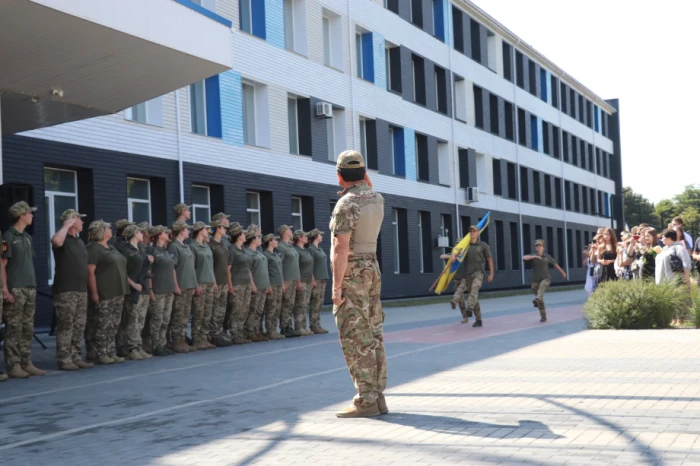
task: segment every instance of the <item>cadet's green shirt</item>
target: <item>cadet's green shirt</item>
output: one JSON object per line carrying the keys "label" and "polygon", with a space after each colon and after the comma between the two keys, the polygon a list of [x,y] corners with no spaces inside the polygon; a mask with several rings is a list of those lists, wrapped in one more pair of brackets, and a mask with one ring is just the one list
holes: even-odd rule
{"label": "cadet's green shirt", "polygon": [[310,252],[304,248],[296,246],[294,248],[298,254],[299,258],[300,281],[306,283],[311,283],[314,278],[313,274],[314,268],[314,260]]}
{"label": "cadet's green shirt", "polygon": [[35,253],[32,245],[31,236],[25,231],[21,233],[12,227],[3,234],[3,248],[2,257],[8,259],[6,267],[8,289],[17,288],[36,287],[36,280],[33,260]]}
{"label": "cadet's green shirt", "polygon": [[153,290],[155,294],[163,294],[174,293],[175,289],[174,273],[175,267],[175,262],[173,256],[169,251],[161,247],[153,246],[150,254],[154,256],[154,261],[152,265],[152,274],[151,272]]}
{"label": "cadet's green shirt", "polygon": [[88,254],[86,245],[81,239],[71,235],[67,235],[61,247],[52,246],[55,262],[55,271],[52,289],[54,295],[66,292],[87,292],[87,274]]}
{"label": "cadet's green shirt", "polygon": [[281,257],[282,261],[283,280],[288,281],[299,280],[300,276],[299,255],[293,246],[280,240],[277,250]]}
{"label": "cadet's green shirt", "polygon": [[195,240],[190,245],[190,247],[194,253],[195,266],[195,270],[198,283],[215,283],[213,254],[211,249],[208,244],[201,244]]}
{"label": "cadet's green shirt", "polygon": [[149,294],[150,290],[147,279],[141,282],[141,276],[144,266],[149,266],[146,251],[139,246],[135,247],[128,242],[123,242],[117,249],[127,258],[127,276],[134,282],[142,285],[142,289],[141,294]]}
{"label": "cadet's green shirt", "polygon": [[491,253],[488,244],[479,241],[478,243],[470,243],[466,256],[463,261],[466,262],[466,274],[470,275],[478,271],[484,271],[484,267],[487,259],[491,257]]}
{"label": "cadet's green shirt", "polygon": [[235,244],[231,244],[229,251],[232,268],[231,269],[231,278],[233,286],[247,285],[250,284],[250,273],[252,269],[252,256],[246,253],[243,249],[238,248]]}
{"label": "cadet's green shirt", "polygon": [[95,272],[98,295],[100,300],[106,300],[129,294],[129,287],[127,277],[127,260],[113,245],[106,248],[102,245],[96,242],[92,242],[87,246],[88,254],[88,264],[96,266]]}
{"label": "cadet's green shirt", "polygon": [[216,241],[212,238],[209,244],[213,255],[213,260],[214,274],[217,285],[223,286],[228,284],[228,268],[230,264],[229,257],[229,250],[226,244],[221,241]]}
{"label": "cadet's green shirt", "polygon": [[176,272],[178,285],[181,290],[196,288],[198,284],[195,270],[194,259],[194,254],[192,250],[189,246],[175,240],[170,245],[168,250],[173,257]]}
{"label": "cadet's green shirt", "polygon": [[[550,274],[549,269],[550,264],[555,265],[556,262],[551,255],[545,253],[540,259],[534,259],[530,261],[533,266],[533,281],[540,281],[546,278],[550,278]],[[538,256],[538,253],[532,253],[531,256]]]}
{"label": "cadet's green shirt", "polygon": [[466,272],[467,266],[466,260],[463,260],[454,276],[453,275],[453,280],[460,280],[466,278],[467,274]]}
{"label": "cadet's green shirt", "polygon": [[252,259],[252,267],[253,279],[256,287],[261,293],[261,290],[266,289],[270,287],[270,282],[268,272],[267,257],[261,252],[249,248],[245,248],[246,253],[250,255]]}
{"label": "cadet's green shirt", "polygon": [[268,267],[269,280],[271,286],[283,286],[282,265],[282,260],[280,255],[274,251],[265,250],[264,253],[267,259]]}
{"label": "cadet's green shirt", "polygon": [[329,279],[328,264],[327,257],[325,253],[322,249],[318,247],[313,245],[309,245],[307,249],[311,255],[314,261],[313,274],[315,280],[325,280]]}

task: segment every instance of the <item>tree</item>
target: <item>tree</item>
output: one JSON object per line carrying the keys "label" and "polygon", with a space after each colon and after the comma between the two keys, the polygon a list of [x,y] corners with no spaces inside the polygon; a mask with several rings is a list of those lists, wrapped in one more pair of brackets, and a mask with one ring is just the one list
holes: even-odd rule
{"label": "tree", "polygon": [[676,216],[678,212],[676,205],[671,200],[665,199],[658,203],[655,207],[655,211],[659,219],[659,225],[661,229],[664,229],[674,216]]}
{"label": "tree", "polygon": [[684,223],[684,230],[688,232],[695,238],[697,237],[697,234],[700,228],[700,211],[694,207],[691,206],[686,208],[681,215]]}
{"label": "tree", "polygon": [[626,222],[630,227],[643,223],[647,223],[651,225],[656,225],[661,222],[653,204],[640,194],[635,193],[631,188],[624,188],[624,205]]}

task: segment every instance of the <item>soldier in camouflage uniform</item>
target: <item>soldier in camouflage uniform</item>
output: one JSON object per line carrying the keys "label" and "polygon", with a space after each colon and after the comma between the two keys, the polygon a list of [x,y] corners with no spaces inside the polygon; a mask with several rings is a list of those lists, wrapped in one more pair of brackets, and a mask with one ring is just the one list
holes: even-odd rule
{"label": "soldier in camouflage uniform", "polygon": [[380,301],[381,287],[381,276],[376,257],[377,240],[384,215],[384,201],[382,196],[373,190],[365,171],[364,159],[360,153],[353,151],[345,151],[338,156],[337,165],[339,183],[342,188],[341,197],[333,211],[330,229],[333,239],[331,253],[331,264],[333,280],[332,298],[334,305],[333,311],[338,329],[342,350],[357,392],[352,405],[335,414],[339,417],[366,417],[389,413],[383,393],[386,386],[387,373],[383,334],[384,315]]}
{"label": "soldier in camouflage uniform", "polygon": [[231,265],[231,279],[229,301],[230,311],[226,311],[230,314],[228,321],[230,335],[234,344],[244,344],[252,342],[245,338],[244,331],[250,309],[251,293],[253,284],[252,271],[252,257],[244,251],[245,233],[236,221],[229,229],[229,237],[230,241],[229,250]]}
{"label": "soldier in camouflage uniform", "polygon": [[268,273],[271,292],[267,295],[265,316],[266,336],[270,339],[283,339],[286,337],[277,332],[277,327],[279,318],[279,314],[282,303],[282,296],[285,288],[282,273],[282,258],[274,251],[278,244],[279,237],[273,234],[268,234],[263,237],[262,244],[268,265]]}
{"label": "soldier in camouflage uniform", "polygon": [[264,315],[265,305],[268,293],[271,293],[268,271],[267,257],[259,250],[261,243],[261,238],[258,232],[259,230],[256,225],[250,225],[246,231],[246,243],[245,252],[252,258],[252,264],[251,269],[253,277],[253,283],[254,287],[252,292],[249,315],[246,321],[246,337],[254,342],[268,341],[268,338],[262,334],[261,323]]}
{"label": "soldier in camouflage uniform", "polygon": [[199,350],[215,349],[217,347],[208,341],[210,323],[214,305],[214,296],[218,294],[218,288],[214,274],[214,261],[212,251],[208,244],[210,240],[209,233],[210,226],[198,221],[192,227],[194,238],[190,246],[194,254],[195,262],[195,268],[198,284],[195,290],[194,303],[194,314],[192,324],[192,331],[193,345]]}
{"label": "soldier in camouflage uniform", "polygon": [[79,237],[79,233],[83,231],[83,215],[72,209],[67,209],[61,216],[62,226],[51,239],[52,248],[55,260],[55,271],[52,289],[54,300],[56,323],[56,353],[59,370],[73,371],[94,367],[92,363],[85,362],[82,358],[82,340],[85,329],[87,316],[87,275],[88,255],[86,245]]}
{"label": "soldier in camouflage uniform", "polygon": [[36,293],[36,280],[33,260],[35,255],[31,237],[25,229],[33,223],[33,214],[38,208],[31,207],[23,200],[10,207],[9,213],[12,226],[4,233],[2,245],[3,287],[7,303],[4,310],[6,325],[6,333],[4,350],[5,360],[9,378],[26,378],[32,376],[43,376],[48,372],[37,368],[31,363],[31,344],[34,332],[34,320]]}
{"label": "soldier in camouflage uniform", "polygon": [[180,220],[173,223],[171,229],[175,238],[169,246],[168,251],[173,258],[176,273],[175,288],[175,295],[170,324],[173,342],[173,352],[182,353],[197,351],[196,347],[188,345],[186,339],[187,328],[192,306],[193,296],[198,285],[195,268],[193,251],[184,241],[190,237],[189,226],[184,221]]}
{"label": "soldier in camouflage uniform", "polygon": [[313,258],[310,253],[305,247],[308,242],[308,233],[301,230],[296,230],[293,235],[294,248],[299,256],[298,260],[299,264],[301,288],[297,290],[293,309],[293,314],[295,329],[295,334],[303,336],[309,336],[315,333],[307,329],[307,314],[309,306],[312,289],[315,285],[313,274],[314,264]]}
{"label": "soldier in camouflage uniform", "polygon": [[282,267],[285,292],[283,292],[282,304],[280,310],[279,325],[281,334],[288,338],[300,336],[300,334],[293,329],[293,310],[296,300],[296,293],[302,290],[302,285],[300,281],[299,255],[292,243],[293,232],[288,225],[283,225],[278,228],[278,234],[280,238],[278,245],[277,250],[282,260]]}
{"label": "soldier in camouflage uniform", "polygon": [[175,287],[174,274],[175,266],[173,258],[167,250],[168,245],[171,239],[170,235],[171,230],[163,226],[156,226],[148,229],[148,234],[152,241],[152,245],[148,250],[149,255],[153,257],[152,270],[149,280],[150,296],[149,310],[150,318],[148,322],[149,328],[148,334],[153,355],[160,357],[174,354],[174,352],[167,348],[167,341],[166,336],[172,312]]}
{"label": "soldier in camouflage uniform", "polygon": [[312,288],[311,294],[309,318],[311,332],[318,334],[325,334],[329,332],[321,327],[320,315],[325,297],[326,282],[329,277],[328,270],[328,259],[325,253],[319,246],[323,239],[323,233],[317,229],[314,229],[309,232],[309,242],[307,249],[313,258],[314,264],[313,274],[316,285]]}
{"label": "soldier in camouflage uniform", "polygon": [[224,323],[226,313],[229,288],[230,269],[229,250],[224,238],[229,222],[226,215],[222,213],[215,215],[211,223],[214,234],[209,244],[213,254],[214,272],[218,290],[214,297],[213,309],[209,327],[209,334],[211,342],[218,347],[223,347],[230,346],[232,343],[228,335],[225,330]]}
{"label": "soldier in camouflage uniform", "polygon": [[[472,327],[483,327],[480,305],[478,301],[478,293],[483,283],[484,273],[484,264],[488,262],[490,273],[488,279],[489,283],[493,281],[494,275],[494,269],[492,256],[488,244],[479,240],[479,230],[477,226],[472,225],[469,229],[469,233],[471,238],[467,253],[463,260],[464,268],[465,266],[464,276],[457,287],[450,304],[454,310],[457,303],[464,302],[464,292],[468,293],[468,298],[466,302],[466,312],[463,312],[464,319],[462,323],[466,323],[466,316],[473,312],[476,319]],[[453,254],[453,260],[457,257]]]}
{"label": "soldier in camouflage uniform", "polygon": [[126,219],[121,219],[116,221],[113,225],[115,229],[115,233],[110,239],[108,244],[117,248],[121,247],[121,246],[124,241],[123,233],[126,227],[131,225],[135,225],[135,222],[132,222]]}
{"label": "soldier in camouflage uniform", "polygon": [[536,252],[532,254],[524,256],[523,260],[528,261],[533,260],[533,273],[532,290],[535,297],[533,301],[533,305],[538,308],[541,316],[540,322],[546,322],[546,310],[544,300],[544,294],[551,283],[551,279],[549,269],[550,265],[554,266],[565,279],[567,275],[556,262],[553,257],[545,252],[545,241],[539,238],[535,243]]}
{"label": "soldier in camouflage uniform", "polygon": [[116,355],[115,338],[121,319],[124,298],[129,296],[129,288],[127,276],[127,259],[113,246],[108,243],[112,236],[110,224],[100,220],[96,220],[89,225],[88,265],[88,285],[92,307],[89,311],[86,338],[88,353],[101,364],[122,363],[124,359]]}

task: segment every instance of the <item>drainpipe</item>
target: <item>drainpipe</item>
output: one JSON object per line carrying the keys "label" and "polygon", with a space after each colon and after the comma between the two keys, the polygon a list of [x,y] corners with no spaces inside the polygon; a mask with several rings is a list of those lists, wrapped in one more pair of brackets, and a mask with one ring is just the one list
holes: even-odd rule
{"label": "drainpipe", "polygon": [[[455,220],[456,228],[455,243],[453,247],[462,239],[460,210],[459,191],[459,172],[458,157],[455,153],[455,114],[456,106],[454,103],[451,121],[451,137],[449,145],[448,145],[453,162],[453,180],[454,188],[455,208],[456,216]],[[451,84],[454,83],[454,76],[452,64],[452,46],[447,44],[448,40],[446,36],[446,43],[448,51],[448,64],[451,74]],[[455,95],[452,96],[452,101],[456,102]],[[452,85],[453,93],[454,93],[454,85]],[[447,35],[447,27],[445,27],[446,33]]]}
{"label": "drainpipe", "polygon": [[[350,71],[349,75],[350,83],[351,105],[351,109],[350,113],[351,117],[353,138],[351,148],[355,151],[357,142],[356,125],[356,118],[354,84],[355,80],[354,79],[355,71],[353,66],[355,62],[352,58],[352,53],[350,59]],[[352,24],[351,7],[352,0],[347,0],[348,36],[348,43],[352,45],[354,43],[353,38]]]}
{"label": "drainpipe", "polygon": [[175,90],[176,108],[176,119],[177,123],[176,125],[177,143],[178,165],[179,187],[180,197],[180,202],[183,203],[184,201],[184,188],[183,169],[182,150],[181,145],[182,141],[181,128],[181,117],[180,106],[179,89]]}
{"label": "drainpipe", "polygon": [[[564,175],[564,159],[562,139],[563,135],[561,104],[563,97],[559,93],[558,125],[559,123],[559,146],[561,174],[562,183],[561,184],[562,191],[558,193],[562,200],[562,210],[564,218],[564,258],[567,276],[566,280],[571,281],[569,271],[570,266],[568,258],[568,245],[569,241],[568,234],[568,227],[566,204],[566,196],[563,191],[566,185]],[[560,85],[560,89],[556,89],[558,93],[561,88],[561,83],[565,74],[563,73],[559,75]],[[581,254],[580,250],[577,254]],[[597,179],[596,181],[596,187],[597,185]],[[559,260],[563,260],[560,257]]]}
{"label": "drainpipe", "polygon": [[[515,130],[516,160],[516,185],[518,202],[519,234],[519,238],[520,250],[523,256],[525,255],[523,232],[523,221],[521,205],[522,204],[521,193],[521,185],[519,156],[520,146],[517,140],[519,136],[518,106],[517,101],[517,81],[512,84],[514,91],[513,97],[515,116],[514,114]],[[525,265],[521,258],[521,283],[524,287],[526,283],[525,276]],[[520,39],[519,38],[513,48],[514,50],[514,57],[516,48],[520,43]],[[516,58],[514,58],[512,63],[513,65]],[[517,71],[517,65],[515,71]]]}

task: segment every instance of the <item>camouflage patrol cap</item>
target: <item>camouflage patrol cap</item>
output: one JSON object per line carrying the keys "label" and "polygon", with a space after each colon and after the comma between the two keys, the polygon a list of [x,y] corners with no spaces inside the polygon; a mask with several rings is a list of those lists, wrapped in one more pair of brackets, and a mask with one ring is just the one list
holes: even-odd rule
{"label": "camouflage patrol cap", "polygon": [[14,218],[17,218],[24,214],[37,211],[37,207],[30,207],[25,201],[21,201],[12,205],[9,210],[10,216]]}
{"label": "camouflage patrol cap", "polygon": [[180,220],[174,222],[171,227],[172,232],[177,234],[178,233],[190,227],[185,221]]}
{"label": "camouflage patrol cap", "polygon": [[214,221],[225,219],[228,219],[232,216],[230,215],[226,215],[225,213],[221,212],[216,214],[212,217],[212,227]]}
{"label": "camouflage patrol cap", "polygon": [[258,232],[256,228],[251,228],[249,227],[245,232],[246,236],[246,240],[249,240],[258,236]]}
{"label": "camouflage patrol cap", "polygon": [[164,226],[160,225],[156,226],[154,226],[148,229],[148,233],[149,237],[153,237],[159,235],[163,233],[171,233],[171,230]]}
{"label": "camouflage patrol cap", "polygon": [[468,230],[469,232],[473,231],[477,231],[478,233],[479,229],[476,225],[471,225]]}
{"label": "camouflage patrol cap", "polygon": [[229,227],[228,232],[232,240],[234,240],[243,233],[243,230],[241,226],[238,222],[233,222]]}
{"label": "camouflage patrol cap", "polygon": [[288,225],[284,224],[286,225],[282,225],[278,228],[277,233],[280,237],[287,231],[288,231],[291,229]]}
{"label": "camouflage patrol cap", "polygon": [[184,203],[179,203],[173,207],[173,212],[174,212],[176,216],[180,216],[184,211],[190,210],[191,206],[189,206]]}
{"label": "camouflage patrol cap", "polygon": [[127,219],[121,219],[114,222],[115,229],[119,232],[123,231],[127,226],[134,225],[135,223],[130,221]]}
{"label": "camouflage patrol cap", "polygon": [[132,224],[134,225],[130,225],[125,228],[123,234],[126,239],[130,239],[131,238],[138,232],[142,232],[146,230],[146,228],[144,228],[138,225]]}
{"label": "camouflage patrol cap", "polygon": [[262,238],[262,243],[265,245],[267,245],[270,241],[279,239],[279,236],[271,233],[266,235]]}
{"label": "camouflage patrol cap", "polygon": [[309,235],[308,233],[303,231],[304,230],[296,230],[293,235],[293,240],[295,241],[304,236],[308,237]]}
{"label": "camouflage patrol cap", "polygon": [[203,229],[208,228],[210,228],[210,225],[205,224],[204,222],[198,221],[192,226],[192,230],[194,233],[198,232]]}
{"label": "camouflage patrol cap", "polygon": [[250,224],[247,228],[246,232],[247,231],[253,230],[257,232],[261,231],[260,227],[257,226],[259,225],[254,224]]}
{"label": "camouflage patrol cap", "polygon": [[536,246],[540,245],[545,246],[545,241],[542,239],[537,239],[535,242],[535,246]]}
{"label": "camouflage patrol cap", "polygon": [[312,239],[318,237],[316,236],[321,236],[325,234],[325,233],[317,229],[312,229],[308,234],[309,239]]}
{"label": "camouflage patrol cap", "polygon": [[150,227],[150,224],[148,222],[144,221],[137,224],[137,225],[145,231]]}
{"label": "camouflage patrol cap", "polygon": [[337,161],[337,169],[350,169],[365,168],[365,162],[363,156],[359,152],[352,150],[346,150],[339,155]]}
{"label": "camouflage patrol cap", "polygon": [[224,217],[220,217],[216,219],[213,219],[210,223],[211,228],[216,229],[220,227],[225,227],[224,221],[227,219]]}
{"label": "camouflage patrol cap", "polygon": [[110,228],[111,224],[106,222],[102,220],[96,220],[92,222],[91,222],[88,228],[88,230],[92,230],[92,231],[101,229],[106,228]]}
{"label": "camouflage patrol cap", "polygon": [[80,218],[87,217],[85,216],[87,215],[78,213],[76,210],[72,209],[66,209],[61,216],[61,221],[65,221],[69,219],[76,218]]}

